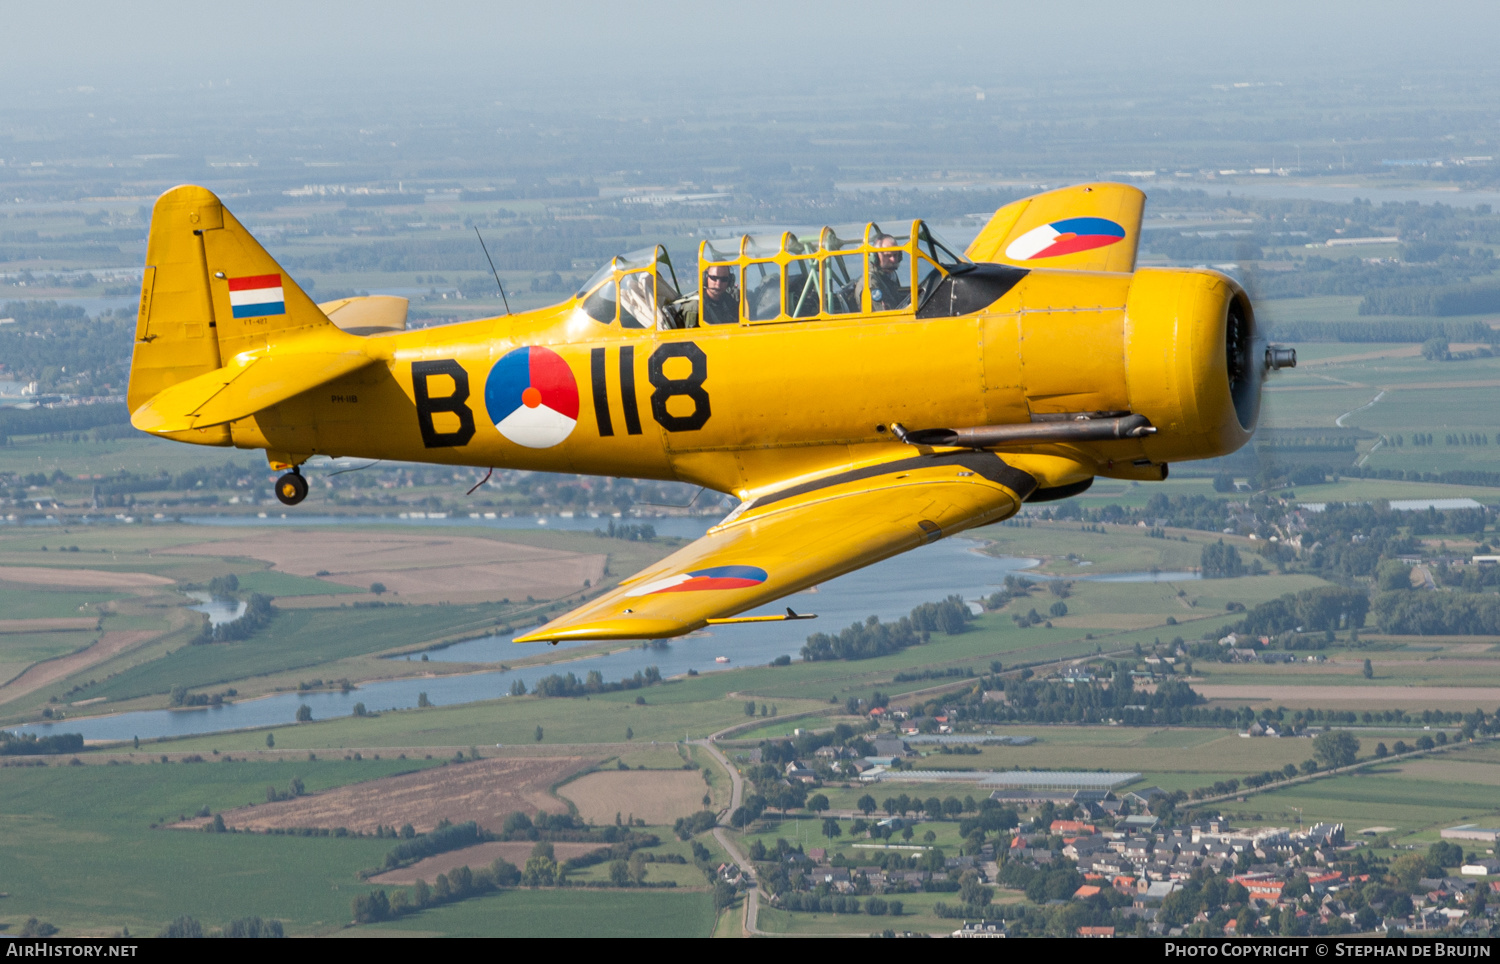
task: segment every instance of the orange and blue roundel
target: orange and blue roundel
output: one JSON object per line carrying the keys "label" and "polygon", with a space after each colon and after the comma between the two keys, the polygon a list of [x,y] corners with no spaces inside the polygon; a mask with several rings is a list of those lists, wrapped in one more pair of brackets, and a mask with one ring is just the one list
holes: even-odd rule
{"label": "orange and blue roundel", "polygon": [[549,448],[566,440],[576,424],[579,412],[579,395],[576,381],[563,357],[545,347],[531,346],[512,350],[495,363],[485,383],[485,401],[487,410],[498,431],[508,440],[529,448]]}
{"label": "orange and blue roundel", "polygon": [[1054,257],[1086,251],[1111,245],[1124,239],[1126,231],[1120,224],[1108,219],[1096,217],[1075,217],[1052,222],[1030,230],[1014,240],[1006,249],[1005,256],[1012,261],[1024,261]]}
{"label": "orange and blue roundel", "polygon": [[727,590],[755,587],[765,582],[768,577],[767,571],[759,567],[742,565],[727,565],[680,573],[648,582],[628,592],[629,597],[671,592],[684,592],[710,590]]}

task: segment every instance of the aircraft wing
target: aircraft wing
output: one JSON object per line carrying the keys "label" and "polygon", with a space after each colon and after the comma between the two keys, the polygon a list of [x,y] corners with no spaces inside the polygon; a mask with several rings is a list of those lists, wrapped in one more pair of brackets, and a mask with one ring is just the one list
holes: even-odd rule
{"label": "aircraft wing", "polygon": [[671,637],[702,628],[711,619],[729,617],[953,533],[1010,517],[1037,485],[1036,479],[987,452],[957,452],[901,458],[800,483],[754,498],[700,538],[598,598],[532,632],[517,638],[515,642]]}
{"label": "aircraft wing", "polygon": [[1144,193],[1131,185],[1105,182],[1068,187],[1022,199],[999,209],[965,252],[974,261],[1009,264],[1024,267],[1042,267],[1093,271],[1130,272],[1135,268],[1145,197]]}

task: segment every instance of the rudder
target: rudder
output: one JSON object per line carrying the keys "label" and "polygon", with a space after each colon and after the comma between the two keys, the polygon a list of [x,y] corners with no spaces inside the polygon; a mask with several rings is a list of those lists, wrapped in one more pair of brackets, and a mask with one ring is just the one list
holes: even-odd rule
{"label": "rudder", "polygon": [[[153,210],[127,400],[133,413],[169,387],[216,370],[241,352],[268,348],[282,338],[322,327],[333,329],[332,323],[209,189],[187,184],[170,190],[159,198]],[[197,429],[181,440],[216,445],[231,444],[226,426]]]}

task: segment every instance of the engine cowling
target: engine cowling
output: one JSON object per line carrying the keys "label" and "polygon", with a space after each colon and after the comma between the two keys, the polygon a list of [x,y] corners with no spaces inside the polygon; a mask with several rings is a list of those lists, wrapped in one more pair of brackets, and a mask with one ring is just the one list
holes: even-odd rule
{"label": "engine cowling", "polygon": [[1258,420],[1267,351],[1248,296],[1234,280],[1216,271],[1197,269],[1140,269],[1134,275],[1127,301],[1125,327],[1126,382],[1131,411],[1148,417],[1159,433],[1142,440],[1151,462],[1164,463],[1221,456],[1237,450],[1253,436]]}

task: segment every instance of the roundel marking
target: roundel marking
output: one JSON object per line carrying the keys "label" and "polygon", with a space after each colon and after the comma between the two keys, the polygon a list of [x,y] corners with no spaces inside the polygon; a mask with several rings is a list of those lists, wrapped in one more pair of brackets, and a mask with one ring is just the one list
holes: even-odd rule
{"label": "roundel marking", "polygon": [[531,346],[514,349],[497,361],[486,380],[485,393],[486,410],[497,429],[508,440],[528,448],[548,448],[559,444],[569,436],[577,422],[579,411],[579,395],[576,381],[566,362],[556,353],[545,347]]}
{"label": "roundel marking", "polygon": [[639,596],[662,593],[749,588],[762,584],[768,577],[768,573],[760,567],[741,565],[729,565],[684,572],[646,583],[629,591],[627,596]]}
{"label": "roundel marking", "polygon": [[1005,256],[1012,261],[1025,261],[1077,253],[1111,245],[1124,239],[1127,233],[1122,226],[1112,220],[1096,217],[1078,217],[1060,220],[1036,227],[1018,237],[1006,248]]}

